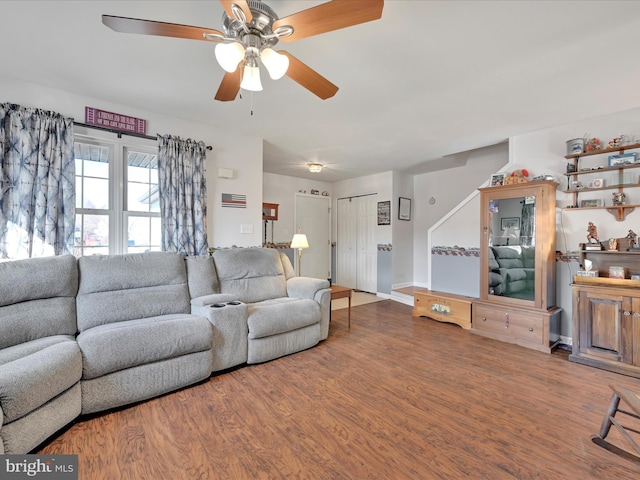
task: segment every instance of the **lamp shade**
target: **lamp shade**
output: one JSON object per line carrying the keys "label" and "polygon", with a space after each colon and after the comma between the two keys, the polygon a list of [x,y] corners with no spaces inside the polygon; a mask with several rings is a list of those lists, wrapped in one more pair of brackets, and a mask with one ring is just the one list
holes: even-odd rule
{"label": "lamp shade", "polygon": [[243,78],[240,86],[244,89],[250,91],[262,91],[263,89],[261,83],[259,69],[257,66],[245,66],[244,71]]}
{"label": "lamp shade", "polygon": [[265,48],[261,54],[261,59],[267,70],[271,78],[275,80],[282,78],[287,72],[289,64],[289,58],[286,56],[281,54],[270,48]]}
{"label": "lamp shade", "polygon": [[242,60],[244,58],[245,52],[244,46],[238,42],[233,42],[231,43],[219,43],[215,48],[215,55],[218,62],[225,71],[231,73],[235,71]]}
{"label": "lamp shade", "polygon": [[303,249],[309,248],[309,246],[307,238],[305,234],[303,234],[297,233],[299,234],[294,234],[290,247],[292,248]]}

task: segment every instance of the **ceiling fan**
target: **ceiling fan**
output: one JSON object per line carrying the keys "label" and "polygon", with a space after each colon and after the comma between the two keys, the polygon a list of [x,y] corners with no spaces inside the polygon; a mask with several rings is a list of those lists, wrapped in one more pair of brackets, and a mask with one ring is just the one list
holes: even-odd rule
{"label": "ceiling fan", "polygon": [[217,42],[215,53],[219,64],[226,72],[214,99],[221,101],[233,101],[241,88],[252,91],[262,91],[258,62],[258,57],[274,80],[285,75],[324,100],[335,95],[338,87],[292,55],[285,51],[276,52],[273,48],[279,41],[289,42],[375,20],[381,18],[384,0],[333,0],[280,19],[270,7],[259,0],[219,0],[224,7],[223,20],[223,33],[214,29],[133,18],[103,15],[102,22],[116,32],[163,36]]}

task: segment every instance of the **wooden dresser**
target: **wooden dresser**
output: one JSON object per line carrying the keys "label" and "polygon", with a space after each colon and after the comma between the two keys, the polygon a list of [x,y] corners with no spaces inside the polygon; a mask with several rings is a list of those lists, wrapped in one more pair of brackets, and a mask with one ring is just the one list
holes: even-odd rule
{"label": "wooden dresser", "polygon": [[465,329],[471,329],[471,307],[473,299],[469,297],[448,293],[432,291],[428,291],[414,293],[414,306],[412,315],[429,317],[438,321],[456,324]]}

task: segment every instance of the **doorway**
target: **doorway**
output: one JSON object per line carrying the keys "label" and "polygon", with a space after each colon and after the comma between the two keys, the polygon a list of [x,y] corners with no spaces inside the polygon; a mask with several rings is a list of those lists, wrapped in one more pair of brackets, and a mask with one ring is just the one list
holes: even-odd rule
{"label": "doorway", "polygon": [[[331,198],[327,196],[300,194],[296,194],[295,203],[295,231],[306,235],[310,247],[303,250],[300,274],[308,277],[326,279],[331,278]],[[297,251],[294,256],[297,270]]]}

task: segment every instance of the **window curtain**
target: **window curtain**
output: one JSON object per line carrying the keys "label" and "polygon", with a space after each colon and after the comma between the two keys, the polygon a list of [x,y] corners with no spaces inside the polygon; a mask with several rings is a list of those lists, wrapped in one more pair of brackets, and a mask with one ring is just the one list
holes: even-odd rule
{"label": "window curtain", "polygon": [[73,254],[75,215],[75,166],[73,148],[73,120],[57,113],[34,108],[27,108],[4,102],[0,107],[0,259],[14,259],[66,254]]}
{"label": "window curtain", "polygon": [[525,246],[532,246],[536,243],[532,242],[535,237],[535,203],[526,203],[526,201],[522,204],[521,219],[521,231],[520,229],[521,244]]}
{"label": "window curtain", "polygon": [[186,255],[208,255],[208,247],[206,231],[206,171],[205,167],[206,147],[204,143],[172,136],[158,136],[158,169],[160,212],[162,223],[162,250],[182,253]]}

